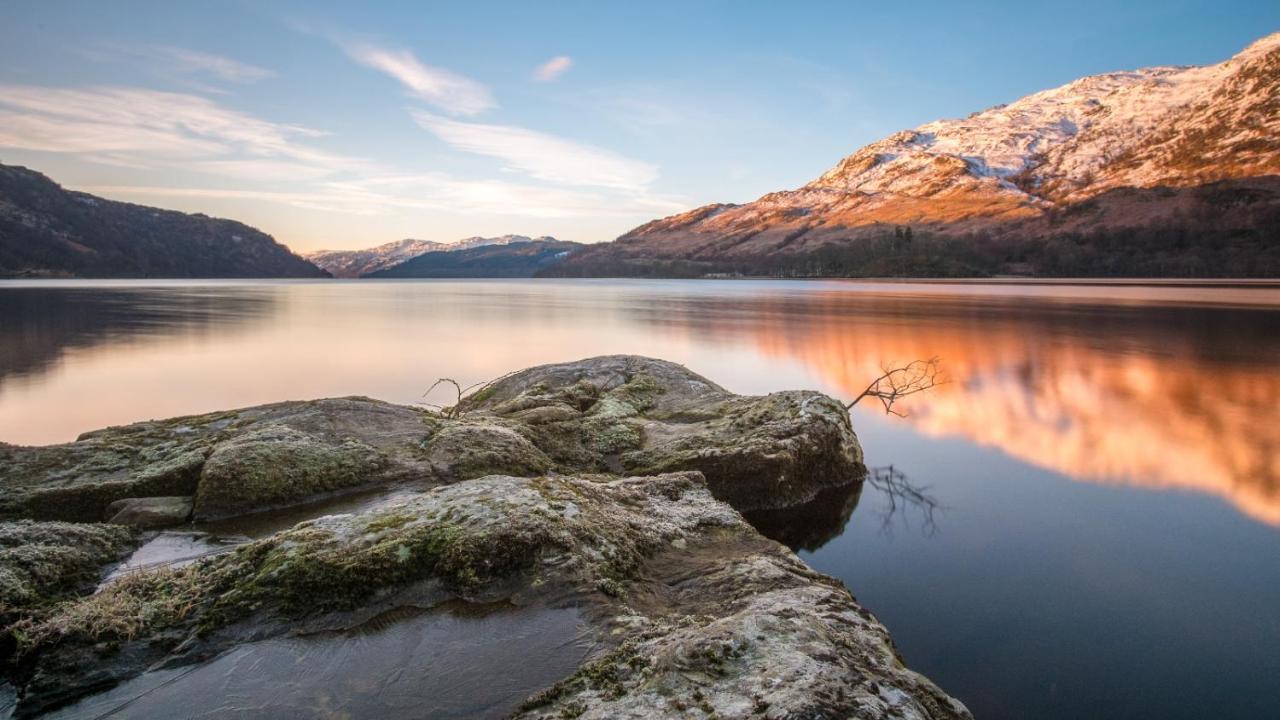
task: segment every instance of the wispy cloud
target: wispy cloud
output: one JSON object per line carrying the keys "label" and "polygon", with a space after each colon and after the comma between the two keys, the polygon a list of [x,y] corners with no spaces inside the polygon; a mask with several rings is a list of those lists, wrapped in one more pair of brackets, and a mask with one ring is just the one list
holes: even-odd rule
{"label": "wispy cloud", "polygon": [[224,178],[217,186],[202,187],[197,174],[188,185],[109,185],[82,189],[144,202],[175,198],[230,199],[272,203],[311,210],[365,216],[414,210],[444,213],[542,218],[576,218],[609,217],[639,219],[680,209],[685,202],[653,195],[643,187],[657,172],[650,166],[605,151],[518,128],[466,123],[418,112],[418,117],[458,147],[503,158],[513,168],[557,183],[600,186],[592,189],[557,187],[495,179],[462,179],[441,172],[403,173],[368,160],[335,153],[315,146],[312,141],[325,133],[309,128],[264,120],[200,96],[125,87],[54,88],[0,84],[0,147],[74,154],[85,161],[152,170],[168,178],[181,171]]}
{"label": "wispy cloud", "polygon": [[300,191],[156,186],[91,186],[80,189],[115,197],[138,198],[201,198],[261,201],[326,212],[369,216],[408,210],[484,216],[494,215],[548,219],[563,218],[625,218],[637,221],[658,214],[667,214],[688,206],[684,201],[640,195],[626,196],[491,180],[464,180],[442,173],[378,176],[339,181],[326,181]]}
{"label": "wispy cloud", "polygon": [[509,170],[521,172],[539,180],[572,185],[593,186],[634,191],[641,190],[658,178],[657,166],[628,158],[607,150],[519,127],[465,122],[453,120],[413,109],[412,114],[419,125],[456,149],[501,159]]}
{"label": "wispy cloud", "polygon": [[269,69],[220,55],[168,45],[104,43],[83,48],[81,52],[89,58],[100,61],[129,60],[140,60],[155,74],[172,78],[191,76],[201,76],[214,80],[235,83],[251,83],[273,77],[277,74]]}
{"label": "wispy cloud", "polygon": [[225,81],[246,83],[258,81],[275,76],[275,72],[261,67],[218,55],[171,46],[150,46],[147,50],[155,59],[170,63],[172,68],[180,72],[193,73],[205,73]]}
{"label": "wispy cloud", "polygon": [[571,58],[567,56],[556,56],[539,66],[534,73],[534,79],[539,82],[548,82],[556,80],[564,73],[572,67],[573,63]]}
{"label": "wispy cloud", "polygon": [[301,179],[327,176],[346,170],[369,170],[373,163],[324,150],[304,141],[324,134],[308,128],[271,122],[225,107],[209,99],[195,95],[136,88],[107,86],[73,89],[0,84],[0,147],[79,154],[86,160],[104,159],[111,164],[177,164],[184,168],[259,180],[268,168],[275,179]]}
{"label": "wispy cloud", "polygon": [[378,70],[396,79],[413,95],[450,114],[467,116],[474,115],[497,106],[489,89],[483,84],[445,69],[425,65],[409,50],[391,50],[363,44],[349,44],[343,46],[344,51],[353,59],[364,65]]}

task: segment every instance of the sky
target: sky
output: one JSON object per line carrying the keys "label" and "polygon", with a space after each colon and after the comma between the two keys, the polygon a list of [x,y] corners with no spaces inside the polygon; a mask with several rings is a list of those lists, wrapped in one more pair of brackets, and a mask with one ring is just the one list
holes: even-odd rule
{"label": "sky", "polygon": [[711,202],[742,202],[808,182],[869,141],[936,119],[961,116],[1093,73],[1155,65],[1215,63],[1280,27],[1280,2],[1145,0],[1059,3],[993,2],[569,2],[129,2],[0,1],[0,163],[30,166],[67,187],[119,200],[237,219],[268,232],[297,251],[363,248],[408,237],[440,241],[511,233],[588,242],[609,240],[642,223]]}

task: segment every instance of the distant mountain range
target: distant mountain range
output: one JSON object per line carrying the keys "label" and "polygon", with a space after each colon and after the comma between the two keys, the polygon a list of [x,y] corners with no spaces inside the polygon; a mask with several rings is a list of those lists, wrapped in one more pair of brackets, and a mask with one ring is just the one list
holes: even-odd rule
{"label": "distant mountain range", "polygon": [[0,276],[163,277],[346,277],[702,276],[708,275],[973,277],[993,275],[1175,277],[1280,277],[1280,32],[1261,39],[1227,61],[1207,67],[1159,67],[1091,76],[959,119],[932,122],[867,145],[803,188],[774,192],[746,204],[713,204],[647,223],[606,244],[587,245],[513,235],[445,243],[408,239],[358,251],[322,251],[300,258],[271,237],[241,223],[123,203],[65,190],[39,172],[0,164]]}
{"label": "distant mountain range", "polygon": [[235,221],[123,203],[65,189],[38,172],[23,167],[0,165],[0,277],[185,278],[226,277],[327,277],[327,273],[258,230]]}
{"label": "distant mountain range", "polygon": [[501,246],[513,243],[525,243],[537,241],[555,242],[554,238],[546,237],[534,238],[518,235],[506,235],[492,238],[471,237],[450,243],[423,240],[407,239],[388,243],[364,250],[336,251],[324,250],[308,253],[303,256],[337,278],[355,278],[372,275],[427,253],[465,250],[481,246]]}
{"label": "distant mountain range", "polygon": [[959,119],[932,122],[867,145],[800,189],[770,193],[751,203],[709,205],[643,225],[612,242],[591,246],[546,273],[561,275],[699,275],[710,272],[799,275],[979,275],[1003,272],[1054,275],[1280,275],[1280,32],[1261,39],[1224,63],[1205,67],[1160,67],[1088,77]]}
{"label": "distant mountain range", "polygon": [[464,249],[428,252],[388,268],[373,272],[364,276],[372,278],[528,278],[561,262],[586,246],[579,243],[556,240],[552,238],[540,238],[535,240],[526,239],[509,241],[503,244],[488,243]]}

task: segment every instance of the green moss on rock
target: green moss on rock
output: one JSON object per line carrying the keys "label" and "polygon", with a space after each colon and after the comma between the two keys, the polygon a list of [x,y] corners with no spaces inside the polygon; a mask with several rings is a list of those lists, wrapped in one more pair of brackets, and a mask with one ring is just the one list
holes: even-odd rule
{"label": "green moss on rock", "polygon": [[523,435],[510,427],[493,423],[458,422],[445,427],[430,438],[427,447],[428,459],[439,473],[453,480],[461,480],[497,474],[524,476],[538,475],[547,472],[553,464],[549,457]]}
{"label": "green moss on rock", "polygon": [[205,463],[195,502],[196,519],[209,519],[246,513],[294,503],[320,494],[367,484],[386,463],[386,459],[374,448],[354,440],[332,443],[283,425],[266,424],[218,445]]}
{"label": "green moss on rock", "polygon": [[102,567],[118,560],[136,544],[136,534],[127,528],[115,525],[50,522],[17,521],[0,523],[0,627],[45,607],[54,601],[93,587],[100,580]]}

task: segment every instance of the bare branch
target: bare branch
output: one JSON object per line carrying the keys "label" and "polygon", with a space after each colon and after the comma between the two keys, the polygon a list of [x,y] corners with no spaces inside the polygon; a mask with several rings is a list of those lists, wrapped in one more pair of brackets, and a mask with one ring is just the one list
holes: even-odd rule
{"label": "bare branch", "polygon": [[455,380],[443,377],[438,379],[424,392],[422,397],[426,397],[438,387],[442,385],[452,385],[455,391],[455,403],[450,406],[437,405],[429,403],[424,403],[439,410],[446,418],[452,418],[456,416],[464,391],[460,384]]}
{"label": "bare branch", "polygon": [[935,356],[924,360],[914,360],[904,366],[892,367],[886,364],[881,366],[883,374],[873,380],[863,392],[846,405],[846,409],[850,409],[864,398],[871,397],[880,401],[886,413],[904,417],[906,413],[895,410],[894,405],[901,399],[914,394],[925,391],[950,381],[941,373],[939,358]]}
{"label": "bare branch", "polygon": [[491,386],[512,376],[517,371],[512,371],[487,381],[478,382],[468,386],[464,387],[454,379],[442,377],[436,380],[423,394],[424,398],[441,385],[453,386],[455,393],[455,403],[447,406],[424,402],[420,404],[436,409],[447,418],[453,419],[460,416],[470,409],[465,401],[475,399]]}

